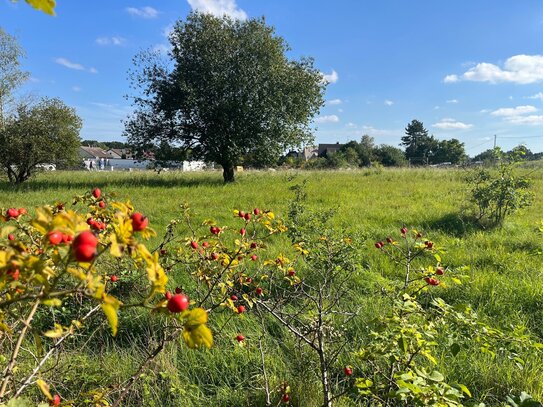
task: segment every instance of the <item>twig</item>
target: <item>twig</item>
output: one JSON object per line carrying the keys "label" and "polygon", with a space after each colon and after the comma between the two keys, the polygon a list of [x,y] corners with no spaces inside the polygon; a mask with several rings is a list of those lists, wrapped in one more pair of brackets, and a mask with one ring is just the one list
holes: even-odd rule
{"label": "twig", "polygon": [[40,303],[40,299],[35,301],[35,302],[25,321],[24,322],[24,326],[21,331],[15,346],[9,363],[4,373],[4,377],[0,391],[0,399],[4,398],[9,381],[12,376],[13,369],[15,366],[18,355],[23,341],[30,326],[30,324],[37,310]]}
{"label": "twig", "polygon": [[[64,334],[44,356],[32,372],[26,379],[23,383],[21,387],[16,391],[14,398],[16,398],[21,395],[25,388],[28,387],[35,376],[43,366],[48,359],[52,356],[55,351],[66,339],[74,334],[74,330],[70,330],[65,334]],[[100,304],[89,311],[80,321],[84,321],[100,308]]]}

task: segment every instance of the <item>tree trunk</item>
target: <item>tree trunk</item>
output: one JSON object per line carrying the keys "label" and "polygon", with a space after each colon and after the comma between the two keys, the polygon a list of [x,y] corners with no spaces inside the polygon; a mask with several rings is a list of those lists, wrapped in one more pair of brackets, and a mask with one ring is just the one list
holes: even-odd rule
{"label": "tree trunk", "polygon": [[224,183],[230,183],[235,181],[234,168],[235,167],[231,164],[223,164],[223,175]]}

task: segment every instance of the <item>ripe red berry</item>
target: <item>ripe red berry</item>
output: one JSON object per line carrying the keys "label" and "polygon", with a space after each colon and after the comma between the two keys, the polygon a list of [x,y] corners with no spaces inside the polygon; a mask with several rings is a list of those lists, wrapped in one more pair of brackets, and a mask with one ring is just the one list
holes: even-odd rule
{"label": "ripe red berry", "polygon": [[171,297],[168,301],[167,306],[168,310],[173,313],[178,313],[186,310],[189,306],[189,302],[188,297],[182,294],[176,294]]}
{"label": "ripe red berry", "polygon": [[380,249],[384,246],[382,242],[376,242],[375,245],[376,248]]}
{"label": "ripe red berry", "polygon": [[110,278],[111,282],[116,282],[118,281],[118,277],[116,275],[112,275]]}
{"label": "ripe red berry", "polygon": [[393,243],[393,239],[391,237],[387,237],[386,240],[389,244]]}
{"label": "ripe red berry", "polygon": [[402,227],[400,230],[401,234],[403,235],[407,234],[408,230],[406,227]]}
{"label": "ripe red berry", "polygon": [[60,406],[61,402],[61,399],[59,395],[57,394],[55,394],[52,399],[50,403],[53,406]]}
{"label": "ripe red berry", "polygon": [[12,241],[15,240],[15,236],[12,234],[8,234],[8,240]]}
{"label": "ripe red berry", "polygon": [[254,281],[253,280],[251,277],[247,277],[246,279],[246,283],[249,284],[250,284]]}
{"label": "ripe red berry", "polygon": [[288,271],[288,275],[292,277],[293,276],[296,274],[295,270],[293,268],[289,268]]}
{"label": "ripe red berry", "polygon": [[262,295],[263,291],[264,290],[260,287],[257,287],[256,290],[255,289],[257,295],[260,296]]}
{"label": "ripe red berry", "polygon": [[100,198],[101,194],[101,190],[99,188],[95,188],[92,192],[92,194],[96,199]]}
{"label": "ripe red berry", "polygon": [[245,306],[241,305],[237,307],[237,312],[240,314],[244,312],[245,312],[246,309]]}
{"label": "ripe red berry", "polygon": [[440,284],[440,281],[434,278],[428,277],[424,279],[429,285],[436,286]]}
{"label": "ripe red berry", "polygon": [[443,275],[445,271],[443,267],[437,267],[436,270],[436,275]]}
{"label": "ripe red berry", "polygon": [[49,241],[51,245],[56,245],[60,244],[63,240],[63,235],[61,232],[57,231],[52,231],[48,233],[48,235]]}
{"label": "ripe red berry", "polygon": [[240,211],[239,210],[238,215],[240,218],[244,218],[245,217],[245,213],[244,211]]}
{"label": "ripe red berry", "polygon": [[159,253],[161,254],[159,255],[165,255],[167,254],[167,250],[165,249],[161,249]]}
{"label": "ripe red berry", "polygon": [[197,242],[195,241],[191,241],[191,243],[190,244],[193,249],[197,249],[199,246]]}
{"label": "ripe red berry", "polygon": [[215,252],[211,254],[211,257],[213,260],[217,260],[219,258],[219,254]]}
{"label": "ripe red berry", "polygon": [[202,244],[203,247],[206,248],[210,245],[209,244],[207,241],[204,241]]}
{"label": "ripe red berry", "polygon": [[62,238],[63,243],[68,244],[72,242],[73,238],[73,236],[68,234],[64,234],[63,233]]}
{"label": "ripe red berry", "polygon": [[260,213],[260,212],[259,208],[255,208],[253,211],[254,215],[258,216]]}
{"label": "ripe red berry", "polygon": [[147,226],[149,222],[149,219],[142,214],[138,212],[135,212],[137,213],[132,214],[131,218],[132,220],[132,226],[134,231],[140,231],[144,230]]}
{"label": "ripe red berry", "polygon": [[210,228],[210,232],[213,234],[218,235],[220,232],[220,228],[219,228],[215,226],[211,226]]}
{"label": "ripe red berry", "polygon": [[171,297],[172,299],[172,294],[169,292],[167,292],[164,294],[165,298],[169,300]]}
{"label": "ripe red berry", "polygon": [[252,262],[253,261],[256,261],[258,257],[256,257],[258,256],[253,254],[251,257]]}
{"label": "ripe red berry", "polygon": [[257,248],[257,244],[256,242],[252,242],[250,246],[251,249],[255,249]]}
{"label": "ripe red berry", "polygon": [[18,209],[14,208],[9,208],[7,211],[7,217],[10,218],[16,218],[18,217],[20,213],[19,213]]}
{"label": "ripe red berry", "polygon": [[432,249],[433,247],[433,242],[429,241],[426,241],[425,244],[428,249]]}
{"label": "ripe red berry", "polygon": [[242,342],[244,341],[245,337],[242,335],[240,334],[236,336],[236,340],[241,343]]}
{"label": "ripe red berry", "polygon": [[13,280],[18,280],[20,276],[20,270],[18,269],[12,270],[14,269],[9,269],[7,272],[8,276],[9,274]]}
{"label": "ripe red berry", "polygon": [[104,208],[106,207],[106,203],[104,201],[100,201],[98,205],[99,205],[99,207],[103,209]]}
{"label": "ripe red berry", "polygon": [[251,215],[250,213],[246,213],[244,216],[244,219],[248,221],[251,219]]}
{"label": "ripe red berry", "polygon": [[19,215],[25,215],[27,214],[27,210],[23,207],[18,209]]}
{"label": "ripe red berry", "polygon": [[240,234],[243,236],[245,236],[246,232],[246,229],[245,228],[241,228],[240,230]]}
{"label": "ripe red berry", "polygon": [[344,368],[344,372],[346,376],[351,376],[353,373],[352,368],[348,366],[347,366]]}
{"label": "ripe red berry", "polygon": [[181,294],[182,292],[181,288],[180,287],[176,287],[175,289],[175,293],[177,294]]}
{"label": "ripe red berry", "polygon": [[230,299],[233,301],[237,301],[238,299],[239,298],[235,295],[231,295]]}
{"label": "ripe red berry", "polygon": [[282,398],[282,402],[286,404],[287,403],[289,403],[290,398],[289,394],[285,393],[286,394],[283,394]]}
{"label": "ripe red berry", "polygon": [[75,257],[77,261],[84,262],[90,262],[94,257],[96,253],[96,249],[98,242],[97,238],[92,232],[88,231],[84,231],[79,234],[74,240],[72,248]]}

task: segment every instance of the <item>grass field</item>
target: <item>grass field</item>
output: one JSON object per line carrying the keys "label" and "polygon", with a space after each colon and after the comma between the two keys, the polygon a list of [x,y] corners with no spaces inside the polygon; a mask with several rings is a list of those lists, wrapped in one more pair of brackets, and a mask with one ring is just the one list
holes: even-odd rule
{"label": "grass field", "polygon": [[[360,245],[364,271],[354,284],[360,285],[361,320],[352,326],[353,336],[363,338],[367,329],[365,322],[381,312],[379,295],[368,291],[367,287],[378,286],[379,279],[394,275],[393,265],[380,257],[372,243],[398,231],[401,226],[423,230],[432,240],[445,247],[444,261],[451,266],[469,265],[469,280],[460,285],[447,288],[437,287],[433,295],[441,297],[451,304],[468,303],[491,326],[507,329],[521,324],[535,340],[543,342],[543,272],[542,261],[543,238],[536,226],[543,218],[540,208],[543,201],[543,170],[533,171],[535,200],[531,207],[507,219],[503,227],[484,230],[470,220],[462,169],[387,169],[380,170],[317,172],[240,172],[236,183],[223,186],[221,173],[192,174],[137,172],[132,173],[106,172],[99,173],[61,172],[43,174],[15,189],[6,183],[0,183],[0,207],[33,207],[54,202],[70,202],[72,197],[97,187],[122,199],[130,199],[138,209],[149,216],[152,227],[161,234],[171,218],[180,217],[180,203],[188,202],[200,219],[214,216],[221,224],[230,222],[233,209],[267,208],[284,217],[293,194],[289,187],[307,181],[308,206],[315,210],[335,209],[334,226],[348,234],[358,232],[367,238]],[[248,319],[227,324],[215,337],[216,344],[211,351],[189,351],[184,347],[170,346],[143,377],[124,405],[169,406],[234,406],[264,405],[259,353],[233,345],[231,337],[241,330],[249,336],[256,331],[255,321]],[[112,339],[105,328],[89,342],[77,343],[59,363],[66,367],[67,377],[53,382],[59,390],[72,394],[112,383],[119,383],[131,375],[153,340],[156,323],[151,319],[140,318],[136,311],[123,315],[118,338]],[[463,350],[455,359],[439,360],[439,367],[449,381],[468,384],[476,401],[485,402],[487,406],[502,405],[507,395],[526,391],[536,399],[543,400],[543,354],[535,352],[525,356],[522,368],[512,360],[480,354],[475,343],[472,348]],[[306,355],[278,328],[276,337],[265,339],[271,351],[266,357],[272,384],[287,380],[293,388],[292,406],[317,406],[319,382]],[[287,247],[287,241],[279,239],[271,251],[281,251]],[[226,321],[219,317],[211,326],[216,333]],[[337,405],[354,405],[346,399]],[[348,353],[340,363],[349,363]]]}

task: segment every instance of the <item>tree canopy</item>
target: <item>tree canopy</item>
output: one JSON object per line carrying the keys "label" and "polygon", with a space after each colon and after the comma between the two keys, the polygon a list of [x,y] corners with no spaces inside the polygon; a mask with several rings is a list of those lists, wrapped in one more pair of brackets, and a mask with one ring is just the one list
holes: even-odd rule
{"label": "tree canopy", "polygon": [[428,136],[428,130],[424,128],[423,123],[417,120],[412,120],[405,129],[405,136],[403,136],[401,145],[405,147],[405,155],[407,159],[416,164],[428,164],[430,155],[434,153],[437,149],[437,140],[432,136]]}
{"label": "tree canopy", "polygon": [[0,27],[0,128],[3,127],[6,113],[6,106],[13,102],[13,92],[18,87],[28,78],[28,73],[21,70],[21,60],[25,55],[24,51],[17,42],[16,38],[7,33]]}
{"label": "tree canopy", "polygon": [[323,103],[323,93],[326,85],[320,72],[314,68],[312,59],[291,60],[285,55],[289,49],[284,39],[276,35],[273,28],[266,25],[264,19],[236,20],[226,17],[219,18],[207,14],[191,13],[185,21],[178,21],[169,37],[172,48],[167,62],[151,51],[140,53],[135,59],[136,69],[131,74],[133,88],[141,92],[133,98],[136,110],[125,124],[125,133],[130,144],[137,146],[142,151],[166,141],[174,146],[190,149],[194,157],[218,163],[223,167],[224,182],[234,181],[234,168],[247,154],[260,163],[273,162],[288,148],[297,148],[312,140],[310,123]]}
{"label": "tree canopy", "polygon": [[82,122],[73,109],[68,107],[61,100],[44,98],[35,105],[20,103],[17,107],[15,113],[6,119],[4,127],[0,129],[0,167],[12,183],[20,183],[26,180],[44,164],[54,164],[64,168],[76,164],[80,161],[79,152],[80,141],[79,134]]}

